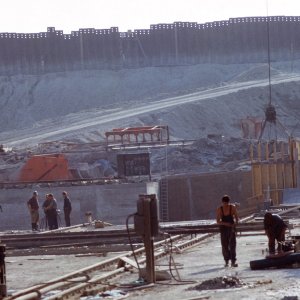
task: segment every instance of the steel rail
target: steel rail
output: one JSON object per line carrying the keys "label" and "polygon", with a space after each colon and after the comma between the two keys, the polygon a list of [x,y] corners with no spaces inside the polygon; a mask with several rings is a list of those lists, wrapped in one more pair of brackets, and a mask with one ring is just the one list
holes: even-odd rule
{"label": "steel rail", "polygon": [[[78,232],[60,232],[40,234],[5,235],[0,236],[0,238],[5,245],[10,248],[43,247],[67,247],[77,245],[94,245],[100,243],[111,244],[124,243],[125,238],[127,241],[128,234],[125,229],[109,229],[111,230]],[[191,224],[178,222],[178,223],[167,224],[165,223],[160,225],[160,231],[166,232],[170,234],[178,234],[215,233],[219,232],[219,224],[199,224],[195,223]],[[262,222],[251,222],[247,223],[239,223],[236,227],[236,232],[244,232],[263,231],[264,227]],[[135,232],[134,229],[130,229],[129,231],[133,239],[141,239]]]}
{"label": "steel rail", "polygon": [[[93,272],[104,269],[112,265],[118,264],[119,260],[124,257],[131,257],[135,254],[135,255],[139,256],[143,254],[145,250],[144,247],[134,250],[134,253],[131,251],[126,252],[122,254],[106,260],[93,265],[68,274],[49,281],[43,284],[36,285],[27,289],[18,292],[6,298],[6,300],[19,299],[28,299],[23,297],[27,297],[27,294],[34,298],[27,298],[29,299],[35,299],[40,294],[44,293],[44,288],[48,291],[48,287],[61,281],[64,281],[79,277],[85,276]],[[155,243],[154,244],[155,247],[159,247],[169,241],[176,241],[182,238],[181,234]]]}
{"label": "steel rail", "polygon": [[[104,281],[118,275],[122,274],[126,270],[122,267],[114,271],[100,276],[96,276],[87,283],[82,283],[77,286],[71,287],[50,297],[47,298],[47,300],[60,300],[67,299],[71,297],[73,298],[80,293],[82,293],[88,289],[96,285],[103,284],[103,286],[93,290],[93,292],[99,292],[107,290],[107,288]],[[191,238],[190,240],[182,242],[180,238],[177,240],[177,244],[173,246],[180,250],[185,250],[194,246],[200,243],[210,237],[216,234],[214,233],[206,233],[199,237]],[[156,260],[170,254],[168,250],[162,251],[158,251],[158,249],[155,249],[154,258]],[[138,263],[141,264],[145,262],[146,258],[138,259]],[[243,221],[246,222],[250,219],[252,219],[252,216],[244,219]],[[30,300],[28,299],[19,299],[22,300]],[[166,243],[166,240],[162,241]]]}
{"label": "steel rail", "polygon": [[[124,239],[127,239],[128,233],[124,230],[119,230],[114,232],[112,231],[103,231],[80,233],[58,233],[52,234],[20,235],[6,236],[4,235],[0,236],[0,240],[5,243],[7,247],[14,248],[38,247],[65,246],[71,246],[77,243],[82,245],[84,244],[107,243],[117,243],[124,242]],[[130,233],[134,239],[140,238],[134,231],[130,230]]]}
{"label": "steel rail", "polygon": [[[50,231],[37,233],[13,234],[4,234],[0,235],[0,239],[4,242],[19,240],[31,240],[64,239],[67,237],[71,239],[81,238],[88,237],[120,237],[124,236],[127,237],[127,231],[124,227],[119,229],[107,229],[96,231],[72,232],[54,232]],[[196,222],[191,224],[184,222],[178,222],[169,224],[165,223],[160,224],[159,228],[163,231],[179,228],[194,229],[199,229],[204,230],[214,228],[218,228],[219,225],[215,223],[213,224],[199,224]],[[251,230],[250,226],[251,227],[259,227],[263,226],[263,222],[250,222],[246,223],[238,223],[237,228],[243,229],[247,229]],[[132,227],[129,231],[132,235],[136,235],[135,231]]]}
{"label": "steel rail", "polygon": [[[107,288],[104,281],[121,274],[126,270],[123,268],[119,268],[112,272],[92,278],[89,282],[80,284],[58,293],[50,297],[47,297],[47,300],[59,300],[66,299],[71,297],[73,298],[80,293],[82,293],[88,289],[92,288],[96,286],[100,283],[104,285],[93,290],[93,292],[97,291],[98,292],[107,290]],[[186,249],[195,245],[211,236],[211,234],[208,234],[201,237],[197,237],[184,242],[182,242],[174,246],[180,250]],[[156,249],[154,255],[154,259],[157,260],[169,254],[169,250],[159,251],[161,249]],[[146,262],[146,258],[138,259],[138,263],[141,264]],[[166,242],[167,240],[163,241]],[[21,299],[24,300],[26,299]]]}
{"label": "steel rail", "polygon": [[[77,239],[75,238],[102,236],[104,237],[109,236],[107,237],[114,236],[126,236],[127,231],[125,230],[127,229],[120,229],[118,230],[113,230],[93,231],[71,232],[58,232],[54,233],[50,232],[45,233],[27,234],[6,234],[0,235],[0,239],[3,241],[26,240],[36,240],[57,239],[64,239],[67,237]],[[130,233],[134,235],[135,231],[131,229],[130,228]]]}
{"label": "steel rail", "polygon": [[[76,286],[70,286],[76,284],[70,279],[78,279],[84,276],[90,276],[89,274],[106,268],[112,265],[118,265],[118,262],[124,257],[129,257],[133,256],[133,252],[130,251],[99,263],[82,269],[77,271],[47,282],[47,283],[35,286],[22,291],[18,292],[7,298],[7,300],[11,300],[15,299],[22,300],[28,300],[35,299],[41,295],[54,289],[61,288],[66,289],[50,297],[47,297],[48,300],[66,299],[101,284],[104,286],[96,288],[98,292],[107,290],[107,285],[104,281],[122,274],[129,268],[119,267],[115,271],[110,271],[105,274],[97,275],[86,282],[77,284]],[[163,251],[157,247],[163,246],[166,242],[177,241],[177,244],[173,246],[180,250],[185,250],[198,244],[209,237],[213,236],[216,233],[208,233],[183,242],[182,240],[186,236],[177,235],[161,241],[154,243],[155,249],[154,256],[156,260],[169,254],[169,250],[164,249]],[[142,247],[133,251],[138,256],[142,255],[145,251],[144,247]],[[144,258],[138,260],[139,264],[144,263],[146,259]],[[249,225],[244,226],[249,228]],[[216,225],[215,223],[210,225]]]}
{"label": "steel rail", "polygon": [[[166,232],[170,234],[195,234],[214,233],[219,233],[220,230],[218,225],[214,227],[206,228],[179,228],[165,229],[165,233]],[[258,225],[254,226],[237,226],[235,229],[236,232],[251,232],[264,231],[264,229],[263,225]]]}

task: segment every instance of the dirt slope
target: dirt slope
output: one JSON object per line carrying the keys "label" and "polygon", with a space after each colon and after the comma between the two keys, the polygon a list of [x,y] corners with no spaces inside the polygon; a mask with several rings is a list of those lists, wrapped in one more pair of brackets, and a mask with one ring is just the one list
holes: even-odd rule
{"label": "dirt slope", "polygon": [[[21,148],[32,147],[42,142],[60,140],[84,143],[103,140],[105,131],[118,127],[164,124],[169,125],[172,140],[177,139],[206,139],[208,134],[223,135],[223,142],[227,141],[232,145],[231,152],[236,154],[240,148],[240,142],[234,142],[241,134],[240,120],[248,116],[264,117],[264,110],[270,99],[268,73],[268,67],[264,65],[203,65],[174,68],[149,68],[135,70],[82,72],[51,74],[40,76],[21,76],[0,78],[1,127],[0,140],[4,146]],[[299,117],[300,103],[298,98],[300,87],[299,62],[294,62],[292,71],[290,63],[278,63],[272,67],[271,90],[271,99],[276,108],[278,118],[294,136],[300,133]],[[228,163],[227,159],[214,149],[214,159],[206,159],[197,147],[190,149],[201,163],[193,165],[189,151],[178,153],[172,150],[174,162],[174,168],[179,165],[183,168],[190,165],[190,169],[205,170]],[[236,155],[236,159],[247,159],[247,154],[240,156]],[[175,164],[180,157],[186,164]]]}

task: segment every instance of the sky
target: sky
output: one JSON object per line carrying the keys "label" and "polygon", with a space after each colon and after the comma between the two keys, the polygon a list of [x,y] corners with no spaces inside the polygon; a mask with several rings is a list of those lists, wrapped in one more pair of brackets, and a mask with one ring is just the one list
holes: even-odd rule
{"label": "sky", "polygon": [[104,0],[0,0],[1,7],[0,16],[0,32],[34,33],[47,31],[47,27],[54,27],[58,30],[63,30],[65,34],[83,28],[88,28],[103,29],[113,27],[119,27],[119,31],[124,32],[128,30],[141,29],[149,29],[151,24],[168,23],[172,23],[177,21],[202,23],[214,21],[225,20],[236,17],[257,16],[275,16],[279,15],[292,16],[300,16],[300,0]]}

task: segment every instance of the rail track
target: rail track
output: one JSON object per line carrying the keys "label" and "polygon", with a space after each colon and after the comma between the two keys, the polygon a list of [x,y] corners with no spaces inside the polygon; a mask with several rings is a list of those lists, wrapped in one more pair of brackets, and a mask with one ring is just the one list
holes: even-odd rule
{"label": "rail track", "polygon": [[[0,236],[0,240],[10,249],[20,249],[44,247],[57,247],[80,246],[106,245],[117,244],[125,244],[128,240],[128,232],[135,243],[141,243],[142,241],[141,237],[135,233],[134,229],[131,225],[128,231],[124,226],[117,229],[108,229],[92,231],[76,232],[58,232],[50,231],[31,234],[4,234]],[[160,223],[160,231],[163,232],[174,235],[183,234],[196,234],[215,233],[219,232],[219,226],[216,224],[203,224],[203,222],[178,222],[174,223]],[[248,222],[246,223],[241,223],[235,228],[239,232],[260,231],[264,230],[262,222]]]}
{"label": "rail track", "polygon": [[[30,234],[16,234],[4,235],[0,236],[1,241],[10,249],[24,249],[28,248],[49,247],[57,247],[80,246],[110,244],[118,244],[128,241],[128,232],[124,229],[122,230],[98,231],[74,232],[59,232],[55,233],[53,232]],[[133,239],[137,240],[141,240],[141,238],[137,236],[133,230],[130,230],[130,235],[131,233]]]}
{"label": "rail track", "polygon": [[[20,300],[43,299],[51,300],[66,299],[78,299],[83,295],[89,295],[105,291],[117,287],[116,280],[124,275],[128,272],[136,271],[138,278],[140,272],[145,266],[145,248],[141,246],[135,249],[131,243],[131,251],[127,251],[93,265],[54,279],[17,292],[5,298],[5,300],[12,300],[16,299]],[[171,255],[174,250],[182,252],[186,249],[197,245],[218,232],[218,225],[213,223],[192,221],[193,222],[160,223],[160,229],[164,234],[160,236],[160,239],[154,243],[154,259],[158,260],[166,256]],[[59,241],[63,241],[65,246],[67,237],[72,242],[85,238],[85,242],[96,239],[96,241],[110,238],[118,242],[123,241],[128,232],[121,228],[102,231],[84,232],[51,232],[34,234],[20,235],[18,236],[11,234],[1,236],[2,241],[9,243],[16,243],[17,239],[23,243],[29,240],[39,243],[42,243],[51,241],[55,248]],[[253,216],[246,218],[238,225],[237,230],[241,232],[263,232],[263,227],[262,222],[257,222],[253,221]],[[137,237],[132,226],[129,230],[131,238]],[[125,287],[121,286],[121,290],[131,289],[129,286]],[[139,287],[147,288],[146,284]],[[128,245],[128,238],[126,242]]]}
{"label": "rail track", "polygon": [[[91,266],[82,269],[39,285],[17,292],[5,298],[7,300],[11,300],[15,299],[22,300],[39,299],[44,298],[48,300],[61,299],[79,299],[83,293],[93,293],[107,290],[110,286],[109,280],[122,275],[127,271],[137,267],[138,266],[143,266],[146,260],[144,256],[146,248],[142,247],[133,251],[129,251]],[[155,250],[154,257],[157,260],[170,254],[174,248],[181,251],[198,244],[205,239],[211,236],[213,234],[203,234],[203,235],[193,238],[181,235],[176,235],[154,243]],[[56,290],[55,295],[47,296],[48,292]],[[133,258],[136,257],[138,265],[137,265]]]}

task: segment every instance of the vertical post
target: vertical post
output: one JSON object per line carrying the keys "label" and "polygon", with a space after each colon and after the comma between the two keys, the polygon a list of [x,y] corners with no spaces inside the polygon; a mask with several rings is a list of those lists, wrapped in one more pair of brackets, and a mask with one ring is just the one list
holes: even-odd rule
{"label": "vertical post", "polygon": [[270,176],[270,183],[268,183],[272,186],[273,190],[271,199],[277,204],[279,204],[280,200],[280,192],[278,188],[279,186],[279,180],[277,175],[278,171],[278,162],[277,145],[277,141],[273,141],[273,143],[269,145],[272,147],[273,158],[270,158],[270,160],[272,159],[271,165]]}
{"label": "vertical post", "polygon": [[292,151],[292,166],[293,184],[293,188],[295,188],[297,187],[297,183],[298,165],[298,153],[295,140],[293,138],[292,140],[292,147],[291,145]]}
{"label": "vertical post", "polygon": [[80,51],[80,58],[81,68],[83,71],[84,67],[84,53],[83,38],[83,32],[81,31],[79,31],[79,35]]}
{"label": "vertical post", "polygon": [[144,278],[146,282],[151,283],[155,283],[155,272],[154,249],[153,239],[158,233],[158,224],[157,203],[157,199],[155,194],[151,194],[149,195],[139,195],[139,198],[137,202],[137,212],[134,217],[134,225],[136,233],[140,234],[143,238],[145,248],[146,256],[146,268],[140,271],[140,277]]}
{"label": "vertical post", "polygon": [[4,244],[0,244],[0,299],[1,299],[7,296],[6,278],[5,258],[5,251],[6,249]]}
{"label": "vertical post", "polygon": [[178,65],[178,37],[177,26],[178,25],[174,24],[174,34],[175,40],[174,38],[175,42],[175,64]]}
{"label": "vertical post", "polygon": [[269,164],[269,142],[266,142],[265,147],[265,160],[268,161]]}
{"label": "vertical post", "polygon": [[273,159],[276,163],[277,161],[277,157],[278,159],[277,154],[277,146],[276,148],[277,144],[276,146],[276,141],[274,141],[273,146]]}
{"label": "vertical post", "polygon": [[253,144],[251,144],[250,147],[250,158],[252,165],[253,163],[254,158],[253,151]]}
{"label": "vertical post", "polygon": [[[270,190],[270,169],[271,167],[269,153],[269,142],[266,142],[265,145],[265,155],[266,165],[266,169],[263,168],[263,176],[262,178],[266,177],[266,185],[262,188],[268,188],[266,189]],[[270,191],[269,193],[269,199],[270,197]]]}
{"label": "vertical post", "polygon": [[285,157],[284,148],[284,144],[285,143],[281,142],[281,162],[282,160],[281,167],[281,174],[283,185],[282,184],[282,189],[285,189],[286,184],[285,175]]}
{"label": "vertical post", "polygon": [[154,254],[154,250],[153,239],[151,229],[151,209],[150,211],[151,205],[151,201],[148,197],[144,199],[143,206],[144,206],[145,228],[144,242],[146,255],[146,278],[145,278],[148,283],[155,283],[155,273]]}
{"label": "vertical post", "polygon": [[281,148],[280,146],[281,150],[280,153],[281,151],[281,159],[283,163],[284,161],[284,145],[282,141],[280,144]]}
{"label": "vertical post", "polygon": [[261,161],[261,143],[259,142],[257,146],[257,151],[258,161]]}

